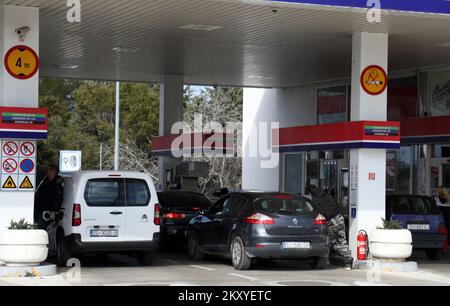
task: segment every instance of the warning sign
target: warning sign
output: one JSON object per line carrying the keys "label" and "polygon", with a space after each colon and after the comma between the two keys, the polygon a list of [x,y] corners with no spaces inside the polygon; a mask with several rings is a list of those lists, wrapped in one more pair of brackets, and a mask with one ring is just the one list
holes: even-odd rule
{"label": "warning sign", "polygon": [[18,143],[11,141],[4,141],[2,145],[2,152],[4,156],[10,157],[17,156],[19,148],[19,147]]}
{"label": "warning sign", "polygon": [[2,189],[5,190],[15,190],[17,189],[17,185],[15,181],[12,176],[8,176],[4,182],[2,182]]}
{"label": "warning sign", "polygon": [[386,89],[388,85],[388,77],[386,72],[381,66],[373,65],[368,67],[362,72],[361,77],[361,85],[365,92],[371,95],[379,95],[383,93]]}
{"label": "warning sign", "polygon": [[34,76],[37,72],[39,68],[39,58],[35,51],[29,47],[24,45],[20,45],[12,48],[6,53],[4,60],[4,64],[5,68],[11,76],[17,79],[24,80],[28,79]]}
{"label": "warning sign", "polygon": [[18,165],[17,160],[10,158],[8,158],[4,160],[2,164],[2,169],[4,173],[13,173],[17,171],[17,167]]}
{"label": "warning sign", "polygon": [[0,189],[3,191],[19,191],[26,192],[35,190],[36,172],[36,143],[33,141],[26,141],[4,140],[2,142],[0,166],[1,167],[0,174],[1,183],[0,184]]}
{"label": "warning sign", "polygon": [[34,188],[33,184],[28,176],[26,176],[22,181],[20,184],[19,189],[22,189],[33,190]]}
{"label": "warning sign", "polygon": [[35,144],[31,142],[22,142],[20,146],[20,152],[22,156],[29,157],[33,156],[35,152]]}

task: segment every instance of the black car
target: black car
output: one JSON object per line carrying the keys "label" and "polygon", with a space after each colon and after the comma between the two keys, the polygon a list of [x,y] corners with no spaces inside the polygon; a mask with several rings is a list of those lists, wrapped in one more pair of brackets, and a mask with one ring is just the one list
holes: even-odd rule
{"label": "black car", "polygon": [[315,212],[309,200],[292,194],[240,192],[230,194],[223,197],[214,204],[203,214],[192,219],[189,226],[188,235],[188,255],[190,259],[197,260],[201,259],[203,254],[223,255],[232,259],[233,266],[238,270],[248,270],[255,259],[283,259],[314,258],[313,266],[319,270],[327,266],[330,249],[326,221],[324,217]]}
{"label": "black car", "polygon": [[200,193],[185,191],[170,191],[166,192],[159,192],[158,197],[161,208],[160,213],[161,217],[160,240],[162,244],[185,242],[188,225],[190,220],[206,210],[212,203],[206,196]]}

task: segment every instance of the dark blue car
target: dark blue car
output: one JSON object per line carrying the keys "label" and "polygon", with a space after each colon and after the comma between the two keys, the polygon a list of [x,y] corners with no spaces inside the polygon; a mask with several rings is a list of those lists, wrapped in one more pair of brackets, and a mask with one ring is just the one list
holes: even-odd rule
{"label": "dark blue car", "polygon": [[432,260],[439,260],[442,256],[447,238],[446,234],[447,232],[444,219],[434,200],[430,197],[418,195],[387,195],[386,219],[391,220],[395,220],[401,222],[404,228],[410,230],[413,236],[413,247],[417,250],[424,250],[428,258]]}

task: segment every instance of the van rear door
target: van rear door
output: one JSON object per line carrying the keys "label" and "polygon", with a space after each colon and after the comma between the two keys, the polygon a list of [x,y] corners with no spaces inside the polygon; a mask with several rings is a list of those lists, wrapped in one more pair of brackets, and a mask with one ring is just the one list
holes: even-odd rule
{"label": "van rear door", "polygon": [[126,196],[126,222],[127,226],[126,233],[126,241],[152,241],[154,232],[159,232],[159,226],[154,224],[154,206],[157,202],[157,198],[156,191],[150,186],[148,181],[143,178],[130,177],[125,178]]}
{"label": "van rear door", "polygon": [[86,181],[83,199],[85,205],[81,205],[82,226],[82,240],[88,242],[117,242],[125,240],[126,232],[126,202],[125,179],[118,177],[107,177],[103,178],[91,178]]}

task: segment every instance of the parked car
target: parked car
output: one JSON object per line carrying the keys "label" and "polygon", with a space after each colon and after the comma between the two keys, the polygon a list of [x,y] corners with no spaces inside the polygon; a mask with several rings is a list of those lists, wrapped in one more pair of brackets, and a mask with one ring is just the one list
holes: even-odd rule
{"label": "parked car", "polygon": [[238,192],[225,195],[215,203],[202,215],[196,217],[191,220],[188,231],[188,257],[194,260],[200,260],[203,254],[211,254],[231,257],[234,268],[238,270],[248,270],[255,259],[283,259],[314,258],[313,267],[321,269],[327,265],[330,249],[325,218],[314,211],[313,207],[308,199],[291,194],[273,193]]}
{"label": "parked car", "polygon": [[87,254],[108,253],[122,253],[136,256],[140,265],[150,265],[159,240],[159,212],[160,208],[156,191],[153,182],[148,175],[141,173],[117,172],[96,172],[80,172],[64,176],[64,200],[61,212],[61,219],[54,227],[50,235],[50,250],[56,253],[58,265],[64,266],[69,258]]}
{"label": "parked car", "polygon": [[445,245],[447,239],[446,235],[447,231],[444,219],[434,200],[430,197],[418,195],[387,195],[387,220],[396,220],[402,223],[403,227],[411,231],[413,236],[413,247],[417,250],[424,250],[428,258],[432,260],[437,260],[441,258]]}
{"label": "parked car", "polygon": [[166,192],[159,192],[158,196],[161,206],[161,238],[160,242],[164,244],[171,243],[185,243],[186,239],[187,231],[190,220],[206,210],[213,202],[203,194],[195,192],[185,191],[168,191]]}

